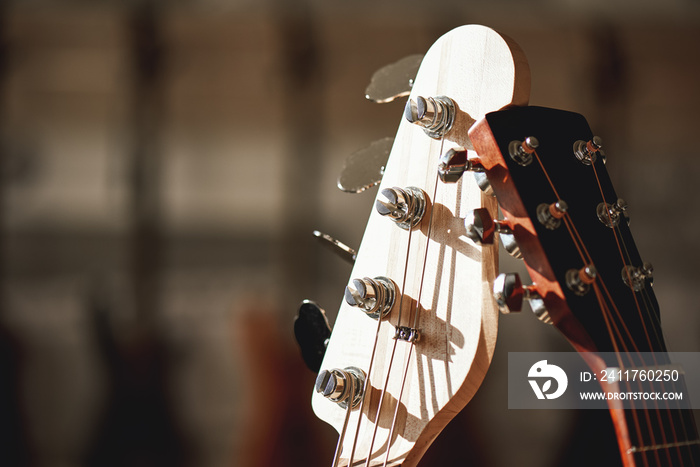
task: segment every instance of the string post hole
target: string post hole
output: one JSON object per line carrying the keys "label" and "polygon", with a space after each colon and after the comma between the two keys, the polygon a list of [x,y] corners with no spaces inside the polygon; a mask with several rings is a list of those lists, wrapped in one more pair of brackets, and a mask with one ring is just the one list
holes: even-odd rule
{"label": "string post hole", "polygon": [[586,165],[591,165],[596,162],[599,153],[604,159],[604,154],[602,151],[602,138],[595,136],[590,141],[577,140],[573,146],[573,152],[577,159]]}
{"label": "string post hole", "polygon": [[405,230],[411,230],[419,224],[425,215],[427,200],[427,194],[419,188],[415,187],[410,187],[404,188],[394,187],[384,189],[380,192],[384,199],[378,198],[375,205],[377,212],[381,215],[390,218],[401,228]]}
{"label": "string post hole", "polygon": [[566,214],[568,210],[568,204],[563,200],[558,200],[552,204],[543,203],[537,206],[537,219],[544,227],[550,230],[556,230],[561,224],[561,220]]}
{"label": "string post hole", "polygon": [[336,403],[343,408],[350,406],[354,409],[361,402],[364,392],[364,388],[366,377],[365,372],[358,368],[354,367],[350,367],[343,369],[333,369],[329,370],[325,369],[319,373],[315,383],[315,390],[322,395],[331,401]]}
{"label": "string post hole", "polygon": [[625,200],[619,197],[615,203],[611,204],[603,202],[599,203],[596,210],[598,219],[605,225],[610,228],[618,227],[621,218],[624,217],[628,219],[627,212],[628,206]]}
{"label": "string post hole", "polygon": [[509,155],[515,162],[522,166],[528,166],[532,161],[534,152],[539,146],[539,142],[537,138],[533,136],[529,136],[522,141],[518,140],[514,140],[509,143]]}
{"label": "string post hole", "polygon": [[374,319],[381,319],[386,316],[394,305],[396,294],[396,287],[393,281],[383,276],[373,278],[366,277],[361,279],[353,279],[352,284],[346,287],[344,296],[346,301],[350,306],[357,307]]}
{"label": "string post hole", "polygon": [[415,124],[422,128],[427,135],[434,139],[441,139],[444,135],[450,131],[454,123],[455,115],[455,105],[453,100],[447,96],[427,97],[418,96],[414,99],[409,99],[404,110],[404,116],[408,122]]}

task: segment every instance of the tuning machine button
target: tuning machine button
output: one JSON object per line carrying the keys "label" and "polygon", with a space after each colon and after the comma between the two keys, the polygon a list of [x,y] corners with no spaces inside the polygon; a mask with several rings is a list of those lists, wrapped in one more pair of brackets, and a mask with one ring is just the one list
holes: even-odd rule
{"label": "tuning machine button", "polygon": [[485,172],[474,172],[473,175],[478,187],[488,196],[495,197],[495,194],[490,182]]}
{"label": "tuning machine button", "polygon": [[479,208],[469,212],[464,221],[467,236],[476,243],[483,244],[493,244],[495,233],[498,232],[502,243],[506,251],[512,256],[518,259],[522,259],[522,254],[513,234],[510,224],[506,221],[498,220],[494,220],[489,212],[486,208]]}
{"label": "tuning machine button", "polygon": [[405,57],[395,62],[381,68],[374,73],[369,84],[366,89],[365,94],[366,99],[376,103],[386,103],[391,102],[399,97],[407,96],[410,92],[418,70],[423,59],[423,55],[418,54]]}
{"label": "tuning machine button", "polygon": [[440,180],[446,183],[455,183],[460,179],[465,171],[480,172],[484,172],[484,168],[479,159],[475,158],[469,159],[467,150],[462,147],[457,147],[449,149],[440,158],[438,166],[438,173]]}
{"label": "tuning machine button", "polygon": [[455,114],[455,105],[451,98],[445,96],[427,97],[418,96],[415,101],[410,98],[405,107],[404,116],[408,121],[422,127],[427,135],[435,139],[440,139],[451,129],[454,122]]}
{"label": "tuning machine button", "polygon": [[317,304],[310,300],[304,300],[300,306],[298,314],[294,321],[294,334],[301,351],[303,359],[309,369],[318,373],[325,354],[327,345],[331,334],[331,329],[324,310]]}
{"label": "tuning machine button", "polygon": [[518,244],[513,233],[511,232],[499,232],[499,238],[504,248],[508,254],[517,259],[523,259],[523,256]]}
{"label": "tuning machine button", "polygon": [[383,276],[380,276],[373,279],[368,277],[361,279],[353,279],[352,286],[347,286],[344,293],[345,301],[351,306],[358,307],[369,316],[374,319],[380,319],[387,315],[391,309],[395,301],[396,291],[396,287],[393,281]]}
{"label": "tuning machine button", "polygon": [[340,190],[351,193],[359,193],[380,183],[383,177],[385,168],[394,142],[394,138],[388,137],[373,142],[367,147],[355,152],[349,156],[345,161],[339,177],[337,181],[337,185]]}
{"label": "tuning machine button", "polygon": [[350,247],[329,235],[314,229],[313,233],[314,237],[320,241],[324,245],[343,259],[351,264],[354,264],[357,254],[356,250]]}
{"label": "tuning machine button", "polygon": [[495,232],[499,232],[512,233],[505,222],[494,220],[486,208],[480,208],[470,211],[464,220],[464,224],[467,236],[476,243],[483,244],[492,244],[494,240]]}
{"label": "tuning machine button", "polygon": [[416,187],[410,187],[404,188],[394,187],[381,190],[381,194],[386,200],[377,199],[375,206],[379,214],[390,218],[401,228],[405,230],[410,230],[420,223],[425,213],[427,196],[424,191]]}
{"label": "tuning machine button", "polygon": [[349,401],[353,409],[357,406],[362,399],[364,392],[364,386],[366,378],[365,372],[358,368],[354,367],[350,367],[343,369],[338,369],[324,370],[319,373],[315,383],[315,390],[323,396],[336,403],[343,408],[347,408]]}
{"label": "tuning machine button", "polygon": [[518,273],[505,273],[498,275],[494,281],[493,290],[494,296],[501,312],[507,314],[514,312],[518,312],[522,310],[523,300],[528,300],[532,311],[539,320],[548,324],[553,324],[547,311],[543,300],[537,292],[534,285],[527,286],[523,286]]}

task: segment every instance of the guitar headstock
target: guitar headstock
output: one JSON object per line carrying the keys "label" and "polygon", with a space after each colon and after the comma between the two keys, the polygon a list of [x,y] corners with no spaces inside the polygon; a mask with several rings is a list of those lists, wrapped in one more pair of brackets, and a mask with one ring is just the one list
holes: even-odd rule
{"label": "guitar headstock", "polygon": [[501,276],[496,284],[504,308],[528,295],[537,299],[539,311],[564,333],[577,350],[607,352],[640,351],[664,351],[665,347],[659,324],[659,310],[651,285],[651,266],[640,257],[628,226],[627,205],[616,193],[607,172],[600,138],[594,137],[585,119],[576,113],[538,107],[525,107],[490,113],[470,130],[470,135],[505,216],[504,227],[513,230],[534,285],[520,288],[513,276]]}
{"label": "guitar headstock", "polygon": [[[376,208],[372,211],[322,364],[312,402],[315,413],[341,433],[336,465],[415,466],[435,437],[469,401],[481,383],[492,358],[497,330],[497,309],[490,294],[497,267],[497,249],[492,245],[475,245],[467,238],[463,219],[472,209],[483,208],[495,214],[496,201],[482,192],[472,177],[463,177],[459,183],[442,183],[437,172],[440,155],[454,146],[471,147],[467,131],[474,121],[491,111],[511,105],[526,105],[529,97],[529,69],[522,51],[510,40],[483,26],[460,26],[439,39],[426,54],[411,90],[405,118],[401,121],[379,189]],[[412,121],[428,121],[435,106],[448,113],[449,129],[433,131],[432,137]],[[351,389],[361,389],[361,394],[338,403],[332,400],[348,396]]]}

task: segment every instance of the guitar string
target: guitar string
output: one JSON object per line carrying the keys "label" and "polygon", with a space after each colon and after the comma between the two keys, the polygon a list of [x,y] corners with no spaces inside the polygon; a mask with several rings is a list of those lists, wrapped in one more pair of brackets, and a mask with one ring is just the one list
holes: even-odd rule
{"label": "guitar string", "polygon": [[[612,230],[623,262],[631,266],[632,262],[630,254],[619,227],[614,225],[608,206],[598,173],[593,162],[591,165],[610,224],[614,226]],[[662,338],[659,334],[660,324],[657,314],[653,312],[653,307],[648,299],[648,292],[643,289],[642,298],[645,312],[654,333],[658,347],[664,351],[666,351]],[[628,279],[628,283],[635,301],[647,340],[652,351],[651,340],[642,313],[642,309],[639,305],[633,284],[630,270],[626,267],[625,271]],[[673,438],[677,445],[678,440],[668,400],[664,402],[666,406]],[[654,405],[656,406],[664,445],[667,444],[666,438],[661,419],[661,415],[658,411],[658,402],[654,400]],[[688,441],[688,434],[684,421],[682,425],[684,440]],[[683,462],[680,446],[675,446],[682,466]],[[655,366],[659,366],[655,353],[651,353]],[[685,447],[691,455],[692,461],[692,449],[690,445]],[[665,391],[665,386],[662,380],[661,385],[661,389]],[[676,409],[681,409],[677,401],[675,401]],[[618,217],[618,224],[620,220]]]}
{"label": "guitar string", "polygon": [[[680,410],[679,412],[680,424],[686,441],[691,441],[688,432],[691,428],[695,434],[695,438],[697,441],[697,428],[694,417],[691,416],[689,422],[690,428],[686,424],[686,411]],[[697,446],[686,445],[685,447],[688,451],[689,456],[694,467],[696,465],[695,461],[699,453]],[[643,289],[642,299],[651,306],[652,299],[646,289]],[[685,384],[681,381],[681,386],[687,391]],[[675,390],[676,386],[674,381],[672,385]],[[679,452],[680,454],[680,447],[677,447]]]}
{"label": "guitar string", "polygon": [[[594,282],[592,285],[598,301],[599,303],[607,308],[607,304],[602,296],[599,286]],[[636,411],[632,411],[632,416],[634,424],[634,428],[639,438],[641,439],[641,429],[638,417]],[[612,317],[609,312],[606,314],[604,309],[602,315],[605,322],[609,335],[612,335],[611,323]],[[621,355],[617,346],[615,339],[611,339],[612,344],[615,351],[616,357],[620,368],[624,367],[621,360]],[[613,320],[612,325],[620,340],[624,345],[624,343],[618,327]],[[649,467],[648,461],[645,454],[642,458],[645,467]],[[629,390],[629,383],[628,381],[624,382]],[[614,303],[612,303],[613,307]]]}
{"label": "guitar string", "polygon": [[[365,466],[369,467],[369,463],[371,459],[375,441],[379,425],[379,419],[383,405],[384,398],[387,391],[389,381],[397,346],[398,340],[394,339],[385,380],[380,394],[380,398],[375,416],[375,422],[367,456]],[[401,292],[401,296],[397,319],[397,326],[401,326],[403,309],[403,300],[405,293],[406,280],[408,275],[408,270],[410,254],[410,248],[413,231],[409,231],[408,241],[405,264],[404,267],[404,274]],[[387,452],[391,451],[388,444]]]}
{"label": "guitar string", "polygon": [[356,448],[362,420],[362,415],[367,398],[367,390],[370,386],[371,375],[375,358],[382,320],[380,315],[377,324],[374,343],[371,354],[368,368],[363,388],[363,395],[358,414],[358,420],[356,425],[350,457],[348,465],[352,465],[354,455]]}
{"label": "guitar string", "polygon": [[[668,401],[664,401],[667,408],[673,438],[677,440],[677,436],[675,431],[675,427],[673,423],[673,418],[668,406]],[[652,317],[657,317],[649,312],[650,307],[648,301],[644,300],[645,309],[650,318],[650,322],[651,321],[653,325],[653,321]],[[661,414],[660,414],[658,406],[658,401],[654,401],[654,405],[656,408],[656,413],[660,426],[662,426]],[[685,435],[685,439],[688,439],[687,431],[685,425],[684,419],[681,419],[682,428]],[[628,262],[631,264],[630,256],[627,250],[626,245],[623,240],[622,246],[623,244]],[[662,341],[660,341],[656,327],[653,327],[654,332],[658,342],[660,346]],[[624,321],[619,314],[620,313],[616,310],[618,317],[625,328],[626,328]],[[682,456],[680,452],[680,447],[677,447],[677,452],[679,457],[682,463]],[[664,440],[666,439],[665,433],[662,429],[661,433]],[[598,181],[599,188],[601,191],[601,195],[603,195],[599,180]],[[646,292],[645,290],[645,294],[642,294],[642,299],[646,298],[645,297]],[[630,340],[634,346],[634,341],[633,341],[630,336]],[[609,212],[608,213],[609,219],[612,223]],[[614,309],[614,302],[612,302],[612,298],[610,298]],[[662,381],[662,389],[666,389],[665,388]],[[691,447],[687,445],[687,449],[691,450]],[[648,333],[645,328],[645,332],[648,338]],[[629,337],[629,330],[625,329],[628,334]],[[622,338],[618,331],[618,335],[622,340]],[[644,322],[641,323],[645,326],[647,325]],[[620,250],[619,243],[618,244],[618,250]],[[678,402],[676,400],[676,406],[678,406]],[[671,456],[670,455],[667,451],[667,456]],[[606,294],[607,292],[609,296],[609,291],[608,293],[606,289]],[[624,261],[624,255],[623,258],[623,263]],[[639,308],[638,302],[637,307]],[[620,251],[620,252],[622,256],[622,252]],[[658,317],[656,321],[658,322]],[[664,441],[664,446],[666,443]],[[636,303],[636,296],[635,301]],[[596,175],[597,178],[597,172]],[[641,381],[640,384],[641,387]],[[579,240],[580,242],[580,237]],[[579,252],[580,254],[580,249]],[[602,282],[602,277],[601,280]],[[600,301],[600,296],[599,299]],[[640,312],[641,314],[641,309]],[[651,347],[651,342],[650,345]],[[635,347],[636,349],[636,344]],[[692,452],[691,455],[692,457]],[[669,460],[670,462],[670,457]]]}
{"label": "guitar string", "polygon": [[[370,444],[366,458],[365,467],[369,467],[372,456],[375,441],[379,425],[379,419],[385,395],[387,391],[389,381],[393,362],[396,351],[398,339],[394,339],[389,366],[386,375],[385,381],[381,392],[377,410],[375,416],[375,421]],[[390,450],[390,441],[387,444],[387,454]]]}
{"label": "guitar string", "polygon": [[[437,173],[433,181],[434,187],[431,199],[431,207],[426,235],[426,241],[425,252],[422,267],[418,298],[417,296],[412,328],[417,329],[418,319],[427,262],[432,230],[434,209],[439,183]],[[406,358],[402,380],[398,397],[396,403],[387,442],[387,448],[384,461],[383,466],[386,467],[390,454],[391,443],[396,425],[398,411],[400,407],[409,367],[413,349],[415,346],[415,341],[411,341],[408,349],[408,353]],[[444,135],[441,136],[439,154],[443,154],[444,144]],[[432,160],[428,157],[428,161]]]}
{"label": "guitar string", "polygon": [[[565,224],[574,243],[585,265],[586,264],[592,264],[592,259],[571,218],[568,212],[564,214]],[[537,159],[539,165],[557,199],[561,199],[537,151],[533,151],[533,153]],[[647,416],[647,423],[649,426],[649,431],[653,438],[653,432],[650,421]],[[638,435],[641,440],[641,428],[635,422],[635,427],[638,431]],[[604,314],[606,309],[600,301],[601,310]],[[614,342],[615,337],[610,333],[611,342]],[[623,347],[626,347],[624,340],[621,340]],[[655,451],[654,454],[659,462],[658,455]],[[570,222],[570,224],[566,222],[567,217]],[[582,250],[586,253],[584,257]],[[602,281],[598,275],[598,280]]]}
{"label": "guitar string", "polygon": [[[332,467],[337,467],[340,459],[340,455],[342,450],[342,446],[346,432],[348,424],[353,408],[353,398],[351,397],[347,407],[343,425],[342,429],[340,433],[333,459]],[[355,384],[356,384],[355,379],[351,377],[348,379],[350,384],[349,387],[351,395],[354,395],[356,389]]]}
{"label": "guitar string", "polygon": [[[613,335],[613,328],[619,338],[620,342],[626,349],[625,342],[616,323],[613,318],[597,283],[593,282],[593,287],[598,301],[601,307],[601,315],[604,319],[619,366],[624,369],[618,345]],[[564,216],[564,222],[580,255],[583,262],[592,264],[592,259],[587,251],[583,242],[571,219],[568,214]],[[627,327],[618,310],[601,276],[599,276],[601,284],[610,301],[610,304],[615,311],[621,323],[633,346],[636,346]],[[641,426],[636,412],[633,410],[632,415],[635,430],[639,439],[642,439],[641,430]],[[644,464],[648,467],[647,458],[643,458]],[[585,250],[585,257],[582,252],[581,247]],[[625,382],[629,390],[629,382]],[[646,422],[650,425],[650,420]],[[543,170],[547,170],[542,166]]]}
{"label": "guitar string", "polygon": [[[632,262],[630,254],[619,227],[615,226],[612,219],[601,183],[595,164],[591,164],[592,169],[598,185],[600,193],[609,223],[615,227],[612,231],[618,246],[618,250],[624,263],[632,266]],[[657,323],[660,326],[657,316],[653,311],[651,304],[645,299],[645,295],[642,294],[644,309],[655,335],[658,348],[666,350],[662,340],[657,329]],[[647,340],[650,346],[650,350],[653,350],[650,337],[645,322],[644,317],[635,292],[630,270],[626,267],[625,272],[627,276],[629,286],[635,301]],[[674,441],[678,442],[678,440],[673,420],[668,401],[665,401],[670,425]],[[664,445],[668,444],[658,408],[658,401],[654,401],[654,404],[657,408],[656,414],[660,424],[662,437]],[[676,448],[682,466],[683,463],[679,445]],[[689,438],[684,424],[683,423],[683,432],[685,440]],[[655,355],[652,351],[652,356],[655,366],[659,366]],[[661,381],[661,389],[665,391],[665,385]],[[677,410],[681,408],[676,401]],[[690,446],[687,447],[690,453]],[[667,449],[667,455],[670,455]]]}
{"label": "guitar string", "polygon": [[[357,445],[365,402],[368,399],[367,394],[367,388],[371,386],[369,384],[371,377],[371,373],[372,371],[382,320],[379,316],[376,331],[375,340],[365,383],[364,394],[362,402],[359,411],[358,420],[353,441],[350,458],[348,465],[352,465]],[[407,243],[405,264],[404,265],[404,271],[400,293],[398,317],[399,323],[400,323],[402,313],[404,293],[406,282],[407,273],[411,247],[412,231],[409,231]],[[378,413],[374,423],[378,423]]]}
{"label": "guitar string", "polygon": [[[375,422],[370,444],[369,451],[366,457],[366,467],[368,467],[372,457],[373,448],[379,424],[379,419],[381,412],[385,395],[387,391],[388,384],[398,341],[394,340],[385,382],[381,391],[377,411],[375,417]],[[406,282],[410,255],[410,248],[413,231],[409,229],[408,236],[408,241],[404,271],[398,315],[397,320],[397,326],[401,325],[403,309],[403,301]],[[352,464],[359,434],[360,420],[358,420],[358,425],[355,437],[349,464]],[[391,449],[391,438],[389,438],[387,446],[387,456]],[[430,217],[430,225],[432,225],[433,210],[431,208]],[[441,152],[445,140],[441,138]],[[437,188],[437,182],[435,185],[435,191],[432,199],[434,199]],[[429,242],[429,232],[428,234],[428,244]],[[426,256],[427,254],[427,245],[426,247]],[[375,349],[377,344],[375,340]],[[360,414],[364,413],[361,410]]]}

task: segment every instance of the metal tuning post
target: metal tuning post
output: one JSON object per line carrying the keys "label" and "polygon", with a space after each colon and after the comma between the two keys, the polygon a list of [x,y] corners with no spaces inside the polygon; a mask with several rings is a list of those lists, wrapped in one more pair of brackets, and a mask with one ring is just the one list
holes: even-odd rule
{"label": "metal tuning post", "polygon": [[608,204],[604,202],[599,203],[596,210],[598,218],[604,225],[610,228],[613,228],[619,225],[620,218],[623,217],[628,218],[626,213],[628,206],[625,200],[620,197],[614,204]]}
{"label": "metal tuning post", "polygon": [[455,105],[451,98],[445,96],[429,97],[424,97],[418,96],[415,101],[410,99],[405,106],[404,115],[408,121],[422,127],[427,135],[434,139],[440,139],[451,129],[454,122],[455,114]]}
{"label": "metal tuning post", "polygon": [[365,372],[358,368],[354,367],[350,367],[343,369],[338,369],[324,370],[319,373],[315,383],[315,391],[344,408],[348,408],[349,404],[352,408],[356,408],[361,401],[364,394],[364,388],[366,377]]}
{"label": "metal tuning post", "polygon": [[368,277],[361,279],[353,279],[352,286],[347,286],[345,290],[345,300],[349,305],[359,308],[369,316],[374,319],[381,319],[389,313],[395,301],[396,293],[396,287],[393,281],[383,276],[379,276],[372,279]]}
{"label": "metal tuning post", "polygon": [[411,343],[420,341],[420,333],[417,329],[406,326],[398,326],[395,330],[394,340],[400,340],[405,341]]}
{"label": "metal tuning post", "polygon": [[602,138],[595,136],[589,141],[577,140],[573,146],[573,150],[574,154],[579,161],[586,165],[590,165],[596,162],[599,153],[605,162],[605,156],[602,150]]}
{"label": "metal tuning post", "polygon": [[480,173],[484,172],[484,168],[479,159],[475,158],[469,159],[467,149],[460,147],[448,149],[440,158],[438,166],[438,174],[441,181],[447,183],[456,183],[461,178],[465,171],[479,172]]}
{"label": "metal tuning post", "polygon": [[568,288],[577,295],[582,296],[588,293],[590,289],[590,285],[595,282],[597,275],[597,271],[595,267],[592,265],[587,265],[579,269],[571,269],[566,272],[566,283]]}
{"label": "metal tuning post", "polygon": [[556,202],[549,204],[543,203],[537,206],[537,219],[544,227],[550,230],[554,230],[561,225],[561,220],[566,214],[568,210],[568,206],[566,202],[562,200],[557,200]]}
{"label": "metal tuning post", "polygon": [[410,187],[404,188],[394,187],[382,190],[381,195],[385,197],[386,201],[377,198],[375,206],[379,214],[390,218],[401,228],[405,230],[411,230],[421,222],[426,210],[426,206],[427,194],[419,188],[415,187]]}
{"label": "metal tuning post", "polygon": [[313,236],[332,251],[340,256],[344,260],[352,265],[355,261],[357,253],[356,250],[350,247],[329,235],[314,229]]}
{"label": "metal tuning post", "polygon": [[514,140],[509,143],[509,155],[515,162],[522,166],[527,166],[533,161],[533,154],[539,146],[539,142],[537,138],[531,136],[522,141],[518,140]]}
{"label": "metal tuning post", "polygon": [[517,259],[523,259],[523,255],[521,251],[513,233],[511,232],[499,232],[499,238],[504,248],[508,254]]}
{"label": "metal tuning post", "polygon": [[352,154],[346,159],[337,182],[337,185],[340,190],[351,193],[359,193],[380,183],[383,177],[385,168],[394,142],[394,138],[388,137],[373,142],[369,146],[358,151]]}
{"label": "metal tuning post", "polygon": [[369,84],[366,89],[365,94],[366,99],[376,103],[386,103],[391,102],[399,97],[406,96],[410,93],[418,70],[423,59],[423,55],[418,54],[405,57],[398,61],[385,66],[376,71],[373,75]]}
{"label": "metal tuning post", "polygon": [[301,351],[303,359],[309,369],[318,374],[327,346],[331,333],[331,329],[324,310],[314,302],[309,300],[304,300],[300,306],[298,314],[294,321],[294,334]]}
{"label": "metal tuning post", "polygon": [[506,273],[498,275],[494,282],[493,289],[494,296],[501,312],[507,314],[514,312],[518,312],[522,310],[523,300],[528,300],[532,311],[539,320],[548,324],[553,324],[546,309],[543,300],[537,292],[534,285],[527,286],[523,286],[518,273]]}
{"label": "metal tuning post", "polygon": [[647,279],[651,284],[653,281],[653,267],[651,263],[646,262],[640,267],[629,265],[624,266],[621,273],[624,283],[636,292],[641,290],[645,287]]}
{"label": "metal tuning post", "polygon": [[478,187],[487,195],[490,196],[495,197],[495,194],[488,178],[484,172],[474,172],[473,175]]}

